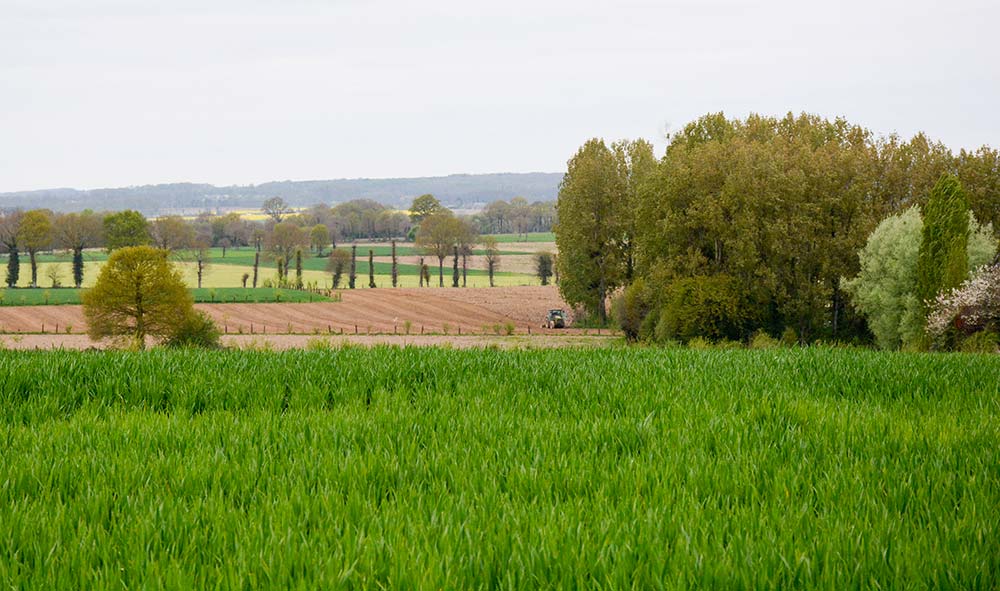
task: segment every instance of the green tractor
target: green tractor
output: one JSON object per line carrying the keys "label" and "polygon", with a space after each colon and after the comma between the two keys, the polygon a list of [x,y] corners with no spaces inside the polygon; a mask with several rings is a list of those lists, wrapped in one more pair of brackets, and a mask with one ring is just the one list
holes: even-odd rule
{"label": "green tractor", "polygon": [[554,329],[565,328],[566,324],[566,314],[564,310],[560,309],[553,309],[548,311],[543,325],[545,328]]}

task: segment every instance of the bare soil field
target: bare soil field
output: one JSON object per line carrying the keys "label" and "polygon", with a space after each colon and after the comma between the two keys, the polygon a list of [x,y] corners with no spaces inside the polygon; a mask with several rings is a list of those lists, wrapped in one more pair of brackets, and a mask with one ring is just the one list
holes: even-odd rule
{"label": "bare soil field", "polygon": [[[415,288],[342,291],[342,302],[257,304],[197,304],[197,308],[209,313],[227,335],[295,334],[302,335],[440,335],[444,337],[464,335],[505,335],[511,328],[516,335],[584,336],[585,331],[577,329],[547,330],[540,327],[547,309],[567,307],[554,286],[524,286],[474,289],[434,288]],[[36,336],[79,334],[87,331],[81,306],[0,306],[0,333],[44,333]]]}

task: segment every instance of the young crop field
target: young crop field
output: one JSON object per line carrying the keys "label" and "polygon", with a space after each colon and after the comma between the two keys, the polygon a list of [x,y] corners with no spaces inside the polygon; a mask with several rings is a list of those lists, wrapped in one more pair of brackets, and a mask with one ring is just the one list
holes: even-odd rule
{"label": "young crop field", "polygon": [[525,242],[546,243],[555,242],[555,234],[552,232],[533,232],[525,234],[495,234],[491,236],[499,243],[518,243]]}
{"label": "young crop field", "polygon": [[[241,286],[243,274],[253,277],[253,251],[229,249],[225,258],[221,258],[221,249],[213,249],[213,255],[203,273],[203,287],[228,288]],[[40,257],[38,276],[39,287],[51,287],[50,268],[57,267],[61,285],[71,284],[72,278],[71,266],[67,256],[60,255]],[[313,282],[320,287],[330,287],[332,276],[326,269],[327,258],[307,257],[303,259],[303,280],[307,283]],[[416,257],[412,255],[400,258],[398,269],[400,286],[415,287],[419,285],[418,267]],[[495,273],[495,285],[538,285],[539,279],[530,273],[501,271]],[[88,253],[84,266],[84,287],[92,286],[106,260],[105,253]],[[359,247],[356,271],[358,288],[368,288],[368,252]],[[488,275],[484,268],[470,266],[467,270],[467,285],[471,287],[485,287],[489,286]],[[375,261],[375,283],[380,287],[391,287],[391,262]],[[197,285],[197,271],[195,263],[179,259],[176,264],[187,284],[191,286]],[[277,278],[276,262],[262,257],[258,271],[259,283]],[[30,284],[30,267],[22,262],[18,286],[27,288]],[[435,257],[424,257],[432,276],[432,284],[437,285],[437,261]],[[452,262],[450,257],[444,261],[444,273],[446,286],[451,286]],[[342,287],[348,285],[346,268],[342,280]],[[523,253],[518,253],[516,257],[529,258]],[[294,265],[289,275],[294,278]]]}
{"label": "young crop field", "polygon": [[4,588],[610,588],[990,588],[1000,578],[1000,356],[894,354],[816,348],[768,351],[707,351],[628,348],[531,351],[345,348],[277,353],[248,351],[2,352],[0,358],[0,582]]}

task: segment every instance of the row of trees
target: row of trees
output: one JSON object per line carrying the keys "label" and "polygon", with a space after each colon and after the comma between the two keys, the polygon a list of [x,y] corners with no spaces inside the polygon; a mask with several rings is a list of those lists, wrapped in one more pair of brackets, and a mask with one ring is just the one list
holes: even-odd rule
{"label": "row of trees", "polygon": [[[73,252],[73,282],[77,288],[83,283],[84,249],[103,248],[110,252],[125,247],[150,245],[169,253],[175,258],[196,263],[198,287],[210,262],[211,248],[221,246],[223,258],[230,247],[252,247],[255,251],[252,276],[248,274],[243,281],[257,287],[261,257],[277,262],[279,283],[286,281],[294,260],[298,287],[301,283],[303,251],[317,257],[330,256],[329,269],[345,269],[347,252],[336,248],[338,238],[322,220],[338,224],[336,216],[356,216],[365,225],[374,221],[365,214],[383,206],[359,207],[363,202],[356,201],[329,208],[318,206],[296,214],[278,197],[265,203],[263,209],[268,216],[266,222],[250,222],[235,214],[219,216],[202,215],[192,220],[176,216],[166,216],[150,220],[132,210],[110,213],[87,211],[81,213],[57,214],[48,210],[14,211],[0,217],[0,248],[8,254],[6,282],[9,287],[17,286],[20,276],[20,254],[28,253],[31,264],[31,286],[37,287],[37,253],[50,249],[67,249]],[[409,215],[394,212],[393,228],[388,235],[395,245],[394,235],[410,233],[424,254],[437,258],[439,269],[439,286],[444,284],[443,262],[446,257],[454,256],[456,269],[461,258],[461,284],[465,286],[469,257],[477,243],[482,245],[491,285],[500,260],[496,241],[490,237],[480,238],[475,221],[456,216],[430,194],[415,198]],[[394,276],[399,277],[394,254]],[[379,237],[376,231],[365,236]],[[456,273],[453,283],[459,285]],[[343,230],[346,226],[334,225]]]}
{"label": "row of trees", "polygon": [[555,203],[550,201],[538,201],[530,203],[522,197],[515,197],[509,201],[497,200],[490,203],[480,213],[474,214],[471,218],[472,223],[476,226],[479,232],[486,234],[498,234],[509,233],[522,235],[532,232],[550,232],[556,221],[556,210]]}
{"label": "row of trees", "polygon": [[[869,324],[859,300],[844,285],[862,269],[859,254],[875,227],[887,217],[926,206],[936,183],[949,174],[961,188],[972,234],[989,237],[989,251],[997,248],[994,230],[1000,223],[1000,156],[990,148],[955,153],[920,134],[906,142],[895,136],[883,138],[841,119],[832,121],[808,115],[778,118],[754,116],[738,121],[714,113],[691,123],[671,138],[665,155],[657,160],[648,141],[622,141],[609,146],[599,139],[588,141],[571,160],[560,190],[556,231],[562,292],[568,303],[581,306],[602,322],[607,318],[605,303],[610,294],[625,289],[617,306],[627,334],[635,338],[687,339],[699,336],[718,339],[746,339],[758,331],[810,341],[815,339],[862,340],[870,338]],[[952,277],[968,272],[968,261],[944,263]],[[925,287],[916,296],[925,315],[930,288]]]}

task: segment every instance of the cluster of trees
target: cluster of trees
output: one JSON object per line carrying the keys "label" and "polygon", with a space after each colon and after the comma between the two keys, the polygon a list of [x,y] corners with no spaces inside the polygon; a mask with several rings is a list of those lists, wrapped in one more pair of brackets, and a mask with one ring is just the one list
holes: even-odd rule
{"label": "cluster of trees", "polygon": [[523,235],[532,232],[550,232],[556,221],[556,212],[555,201],[537,201],[530,203],[523,197],[515,197],[508,202],[503,200],[497,200],[490,203],[479,213],[472,216],[471,221],[477,228],[479,232],[486,234],[500,234],[507,233]]}
{"label": "cluster of trees", "polygon": [[[918,257],[944,265],[948,281],[920,280],[914,295],[921,325],[929,312],[927,301],[965,277],[982,256],[957,256],[954,244],[968,244],[962,252],[996,251],[995,229],[1000,223],[1000,154],[989,148],[955,153],[920,134],[906,142],[895,136],[881,137],[841,119],[832,121],[808,115],[778,118],[755,116],[736,121],[714,113],[694,122],[672,137],[664,157],[656,159],[648,142],[627,140],[607,146],[602,140],[589,140],[572,159],[560,189],[556,233],[561,290],[566,300],[605,322],[607,296],[622,290],[615,307],[626,334],[633,338],[685,341],[693,337],[744,340],[759,332],[806,342],[818,339],[868,341],[877,322],[866,311],[861,290],[851,280],[862,271],[861,251],[880,222],[917,206],[930,216],[932,188],[947,194],[961,193],[963,213],[952,212],[950,220],[965,220],[966,230],[958,229],[947,248],[932,249],[918,242]],[[924,262],[919,273],[929,273],[934,264]]]}

